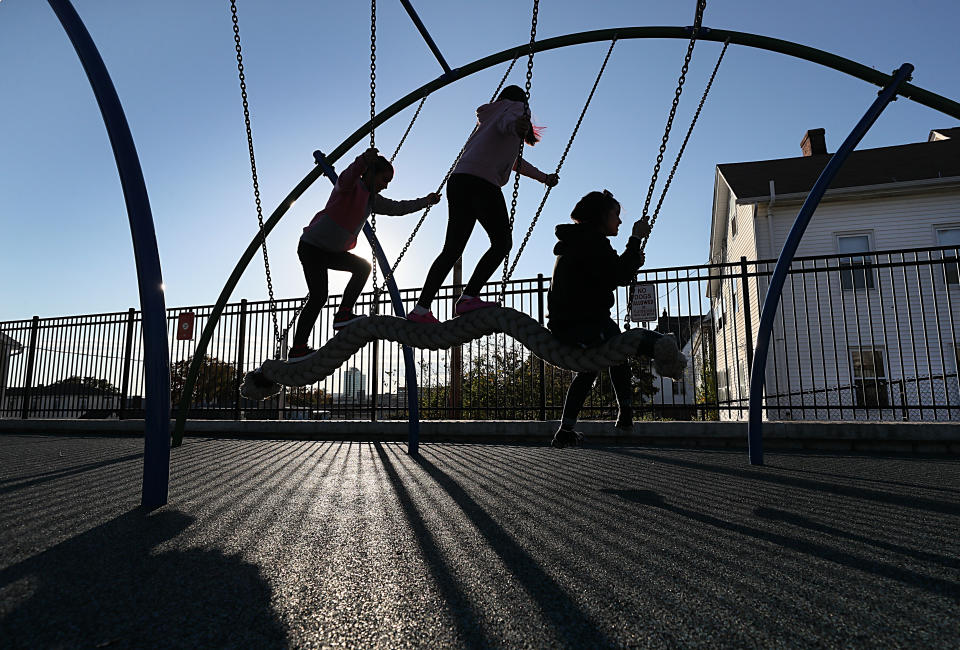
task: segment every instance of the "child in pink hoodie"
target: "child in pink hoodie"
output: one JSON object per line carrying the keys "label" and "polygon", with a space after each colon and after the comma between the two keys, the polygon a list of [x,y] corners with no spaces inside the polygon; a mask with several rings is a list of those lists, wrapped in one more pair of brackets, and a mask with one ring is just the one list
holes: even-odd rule
{"label": "child in pink hoodie", "polygon": [[328,270],[350,271],[351,277],[344,291],[339,309],[334,318],[333,328],[338,329],[366,317],[353,313],[353,307],[361,292],[371,269],[370,262],[349,252],[356,245],[357,237],[370,213],[397,216],[414,212],[439,202],[440,198],[435,192],[414,200],[396,201],[379,195],[394,177],[393,165],[371,147],[354,160],[339,176],[326,205],[303,230],[297,252],[302,265],[309,292],[309,297],[300,314],[288,357],[289,361],[301,360],[315,351],[307,346],[307,341],[318,316],[328,297]]}
{"label": "child in pink hoodie", "polygon": [[439,323],[430,310],[430,305],[444,280],[464,251],[477,220],[490,237],[491,246],[480,259],[456,306],[456,315],[497,304],[478,298],[481,288],[490,278],[511,249],[512,243],[508,212],[501,188],[508,182],[513,170],[552,187],[558,183],[557,174],[546,174],[518,156],[521,138],[532,147],[540,138],[531,124],[525,91],[517,86],[507,86],[496,100],[477,109],[478,127],[467,142],[464,152],[448,181],[447,189],[449,217],[444,246],[429,270],[416,305],[406,317],[412,321],[424,323]]}

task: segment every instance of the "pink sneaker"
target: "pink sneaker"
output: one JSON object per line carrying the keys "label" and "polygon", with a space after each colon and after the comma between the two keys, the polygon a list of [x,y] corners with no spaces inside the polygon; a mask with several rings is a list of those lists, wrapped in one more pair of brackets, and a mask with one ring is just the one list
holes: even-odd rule
{"label": "pink sneaker", "polygon": [[494,307],[500,306],[495,302],[486,301],[476,297],[471,297],[469,298],[462,298],[457,302],[455,310],[457,315],[460,315],[479,309]]}
{"label": "pink sneaker", "polygon": [[406,319],[412,322],[424,324],[437,324],[441,322],[433,315],[432,311],[428,311],[425,313],[421,314],[411,311],[406,315]]}

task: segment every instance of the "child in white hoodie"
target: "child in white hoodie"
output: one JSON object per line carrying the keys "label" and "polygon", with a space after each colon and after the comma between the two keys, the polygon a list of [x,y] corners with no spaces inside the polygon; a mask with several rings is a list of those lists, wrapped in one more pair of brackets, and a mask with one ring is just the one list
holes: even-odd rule
{"label": "child in white hoodie", "polygon": [[490,238],[491,246],[480,259],[456,306],[456,315],[497,304],[479,299],[479,292],[509,252],[512,244],[508,212],[501,188],[508,182],[513,170],[552,187],[558,183],[557,174],[546,174],[518,156],[521,139],[532,147],[540,138],[531,122],[525,92],[519,86],[507,86],[496,100],[477,109],[478,127],[468,141],[463,154],[448,181],[447,188],[449,219],[443,248],[429,270],[416,305],[406,317],[412,321],[424,323],[439,323],[430,310],[430,305],[443,282],[463,252],[475,225],[478,220]]}

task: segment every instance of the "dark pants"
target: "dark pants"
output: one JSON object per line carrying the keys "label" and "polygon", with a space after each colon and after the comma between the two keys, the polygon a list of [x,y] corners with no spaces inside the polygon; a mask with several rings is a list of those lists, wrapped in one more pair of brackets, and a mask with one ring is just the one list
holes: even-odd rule
{"label": "dark pants", "polygon": [[293,345],[305,345],[320,313],[328,298],[328,270],[346,271],[352,274],[343,294],[339,311],[345,312],[351,309],[361,293],[371,270],[370,262],[349,252],[330,252],[300,241],[297,253],[302,265],[309,292],[309,297],[300,314],[293,339]]}
{"label": "dark pants", "polygon": [[[551,326],[551,330],[558,339],[565,343],[589,347],[597,345],[619,334],[621,329],[611,318],[604,323],[589,325],[585,324],[573,326]],[[569,387],[565,399],[561,421],[564,426],[571,427],[578,420],[579,414],[595,381],[599,372],[577,372]],[[622,410],[632,405],[631,371],[628,363],[609,368],[609,373],[619,408]]]}
{"label": "dark pants", "polygon": [[498,266],[508,254],[512,245],[512,237],[507,209],[501,189],[488,181],[469,174],[452,174],[447,185],[447,195],[449,214],[445,241],[442,249],[427,274],[418,304],[428,308],[457,260],[461,257],[476,223],[480,223],[490,239],[490,247],[480,259],[464,290],[467,295],[478,296],[483,286],[495,272]]}

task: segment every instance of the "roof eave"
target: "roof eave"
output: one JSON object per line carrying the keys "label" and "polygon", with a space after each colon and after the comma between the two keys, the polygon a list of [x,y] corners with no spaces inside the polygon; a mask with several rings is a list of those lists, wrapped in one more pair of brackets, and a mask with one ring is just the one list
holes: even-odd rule
{"label": "roof eave", "polygon": [[[960,186],[960,176],[945,177],[857,186],[828,189],[823,198],[843,198],[860,195],[871,195],[901,193],[906,190],[930,187],[948,187],[952,185]],[[809,195],[809,191],[784,194],[777,193],[776,197],[777,203],[791,201],[803,201]],[[737,198],[735,202],[739,205],[754,203],[768,202],[772,197],[768,194],[754,197]]]}

